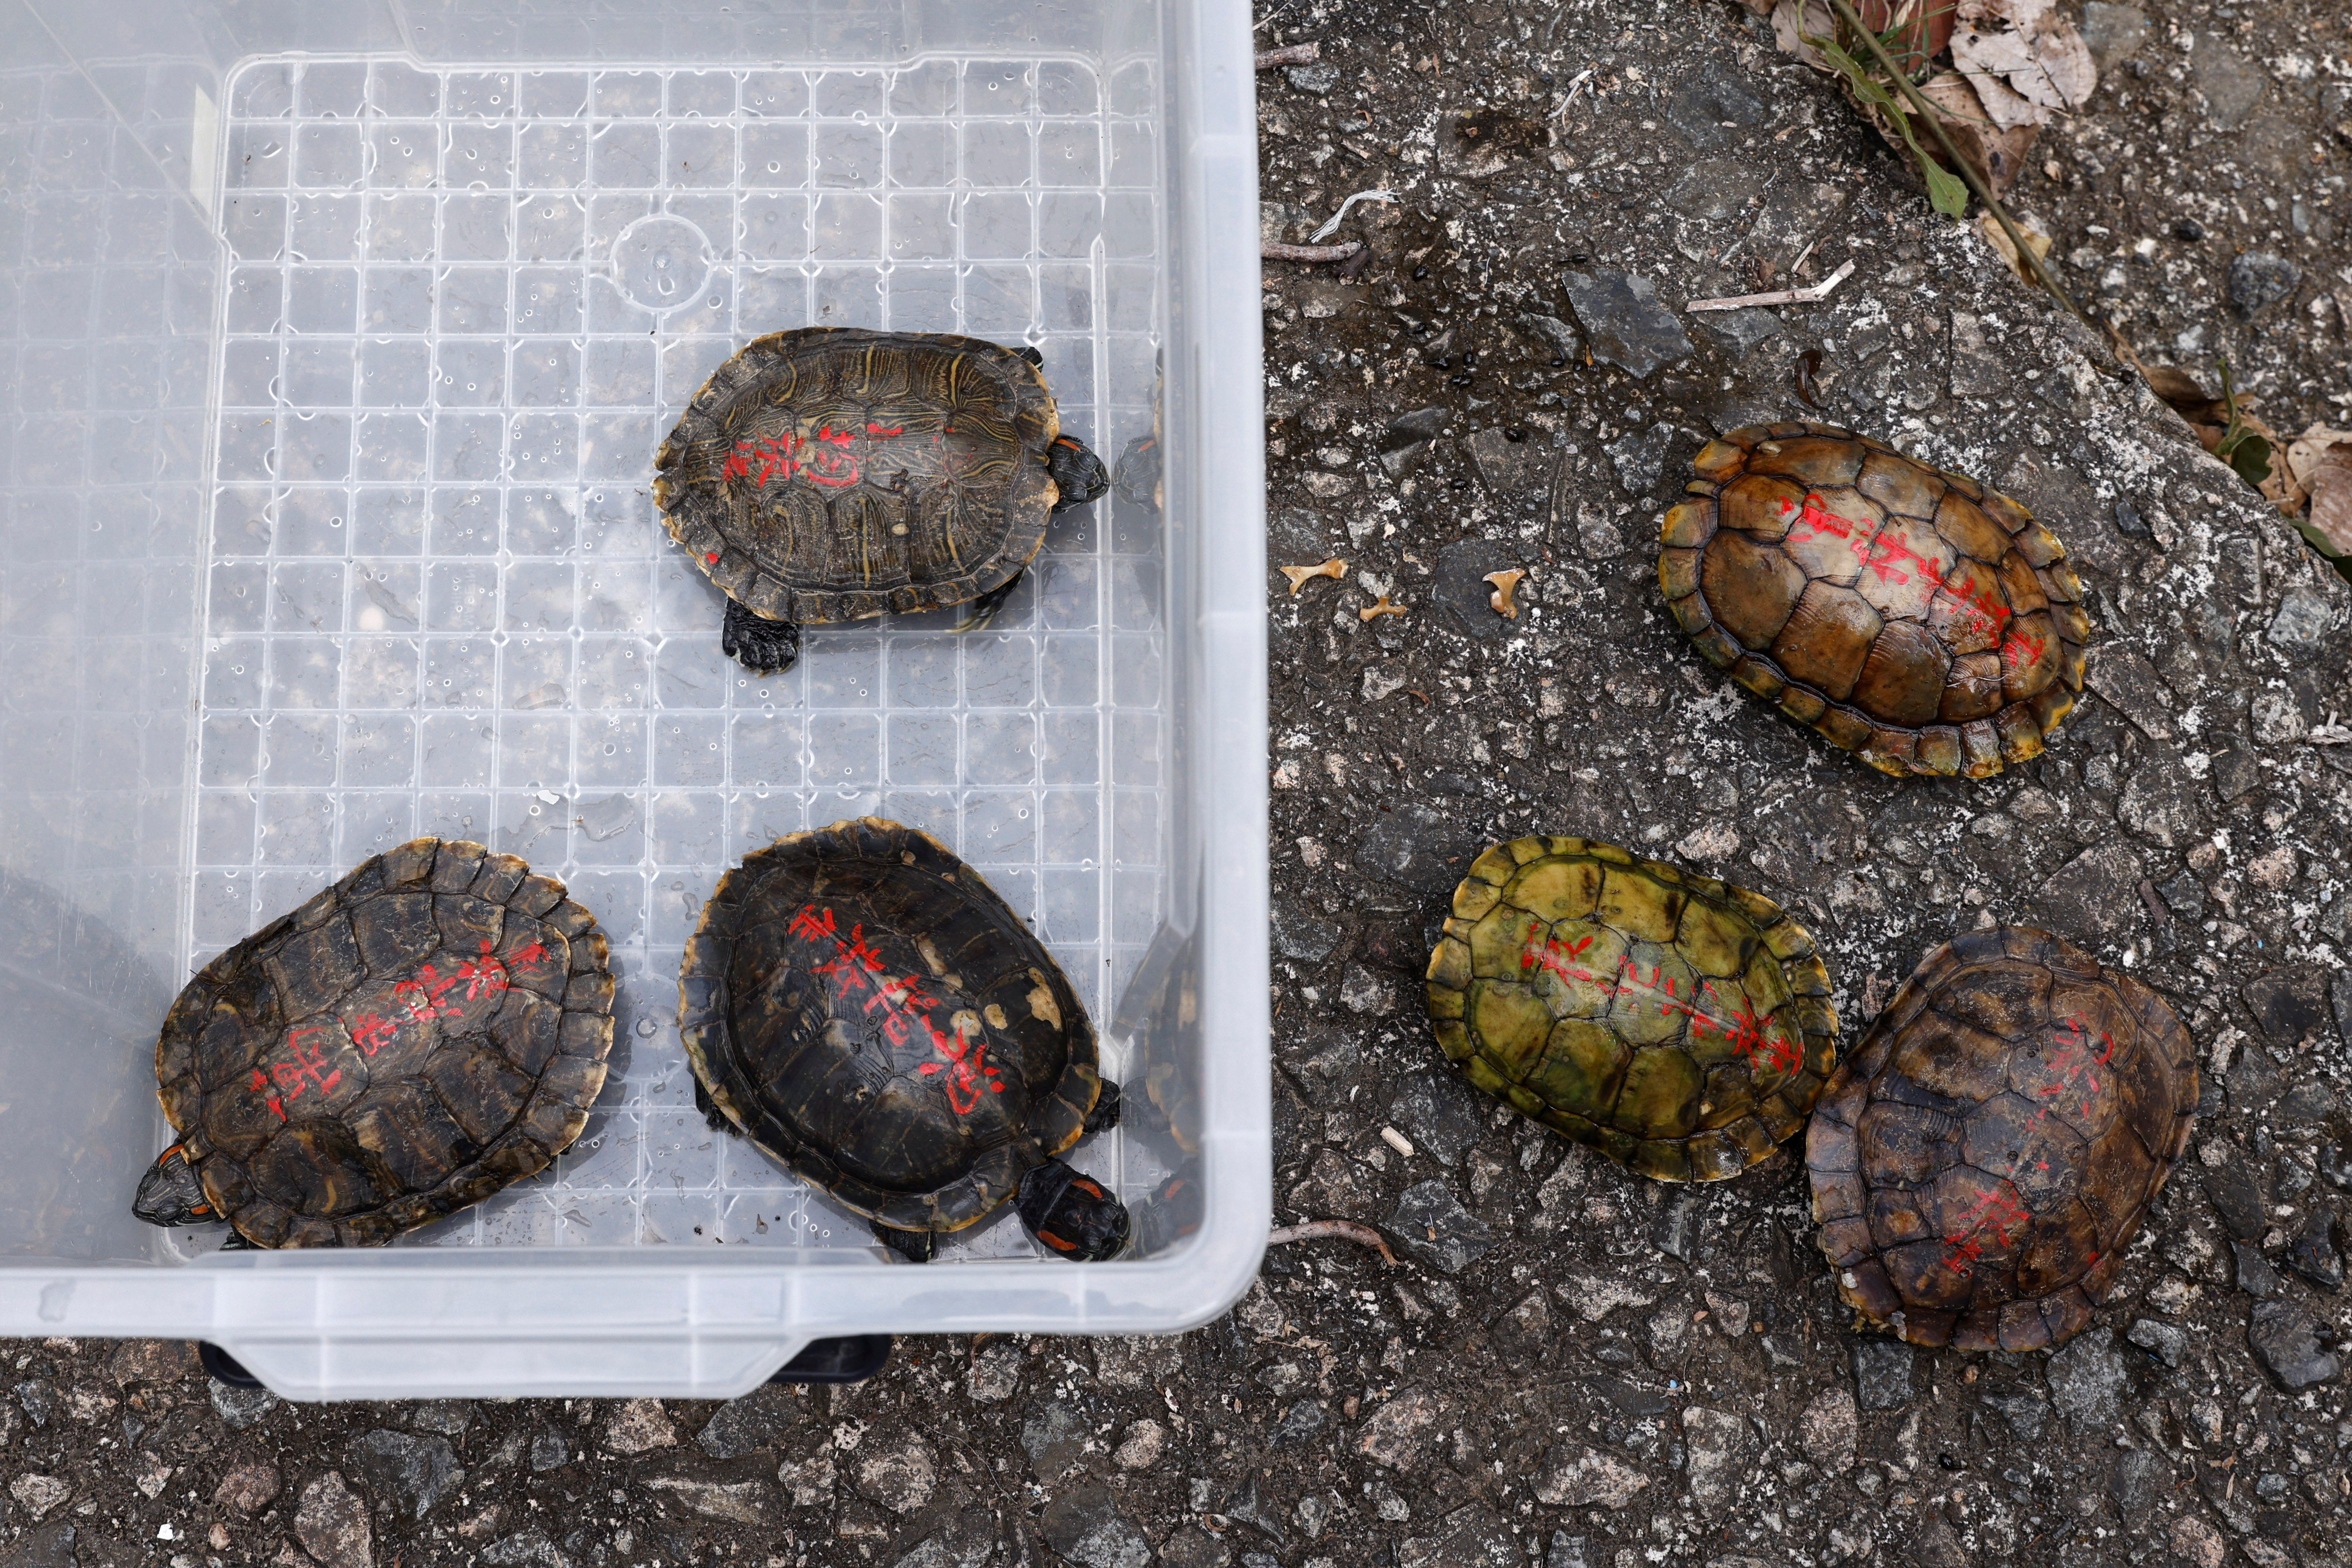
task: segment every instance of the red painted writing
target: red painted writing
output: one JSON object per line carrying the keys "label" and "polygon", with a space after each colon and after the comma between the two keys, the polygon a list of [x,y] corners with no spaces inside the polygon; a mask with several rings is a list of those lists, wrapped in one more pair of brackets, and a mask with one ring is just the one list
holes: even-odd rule
{"label": "red painted writing", "polygon": [[[2028,1217],[2012,1195],[2018,1162],[2037,1146],[2042,1128],[2053,1114],[2068,1111],[2083,1119],[2094,1116],[2101,1086],[2100,1070],[2111,1062],[2115,1047],[2110,1035],[2101,1031],[2094,1044],[2084,1019],[2072,1014],[2053,1027],[2052,1037],[2057,1048],[2048,1058],[2047,1068],[2052,1079],[2036,1092],[2042,1104],[2020,1134],[2016,1159],[1993,1187],[1989,1187],[1944,1238],[1946,1268],[1972,1262],[1989,1250],[2007,1247],[2014,1238],[2011,1228]],[[2049,1160],[2036,1155],[2032,1166],[2037,1173],[2049,1171]],[[2096,1262],[2095,1253],[2085,1267]]]}
{"label": "red painted writing", "polygon": [[[314,1042],[316,1037],[328,1033],[323,1026],[289,1030],[286,1043],[290,1060],[272,1064],[266,1075],[258,1067],[253,1070],[251,1089],[264,1095],[268,1109],[282,1121],[288,1120],[284,1106],[314,1089],[322,1097],[332,1091],[341,1079],[341,1069],[328,1069],[323,1047]],[[278,1093],[268,1092],[274,1087]]]}
{"label": "red painted writing", "polygon": [[[1807,493],[1801,511],[1787,499],[1780,503],[1780,515],[1798,514],[1790,530],[1790,538],[1828,537],[1845,541],[1864,567],[1884,583],[1898,585],[1911,581],[1915,573],[1901,568],[1913,567],[1921,580],[1950,594],[1963,606],[1960,617],[1969,631],[1986,640],[2000,638],[2013,612],[2001,597],[1954,567],[1949,573],[1883,528],[1829,511],[1819,493]],[[2000,646],[2004,667],[2021,668],[2039,661],[2046,648],[2046,639],[2025,630],[2012,630]]]}
{"label": "red painted writing", "polygon": [[920,975],[888,976],[883,954],[864,940],[862,923],[854,924],[847,936],[840,932],[835,910],[810,904],[795,913],[787,923],[788,932],[832,954],[810,968],[812,973],[829,977],[841,1002],[859,1001],[866,1016],[879,1015],[879,1027],[894,1047],[916,1040],[926,1041],[941,1059],[920,1064],[916,1070],[922,1076],[944,1075],[942,1085],[953,1110],[961,1116],[975,1110],[984,1094],[1003,1092],[1000,1071],[985,1060],[988,1041],[973,1014],[960,1010],[950,1020],[952,1034],[941,1031],[928,1015],[940,1001],[924,989],[929,983]]}
{"label": "red painted writing", "polygon": [[[790,431],[780,436],[746,437],[734,445],[721,467],[722,477],[762,485],[797,478],[817,486],[842,488],[858,483],[876,457],[873,444],[906,436],[907,427],[867,421],[862,430],[868,443],[862,459],[856,449],[860,431],[822,425],[807,437]],[[940,451],[929,458],[953,471],[959,465],[958,454]],[[952,428],[927,437],[925,446],[940,447],[942,435],[952,434]]]}
{"label": "red painted writing", "polygon": [[[1680,993],[1681,980],[1653,964],[1646,974],[1622,955],[1615,973],[1604,978],[1574,962],[1596,939],[1589,935],[1572,942],[1549,938],[1539,948],[1531,943],[1522,955],[1522,972],[1540,967],[1563,980],[1592,984],[1604,996],[1657,997],[1660,1016],[1679,1015],[1690,1019],[1689,1029],[1694,1043],[1703,1043],[1710,1031],[1761,1071],[1779,1073],[1793,1072],[1802,1059],[1798,1046],[1783,1034],[1768,1035],[1753,1009],[1725,1002],[1709,980],[1697,980],[1687,994]],[[1731,1015],[1706,1010],[1710,1004]]]}

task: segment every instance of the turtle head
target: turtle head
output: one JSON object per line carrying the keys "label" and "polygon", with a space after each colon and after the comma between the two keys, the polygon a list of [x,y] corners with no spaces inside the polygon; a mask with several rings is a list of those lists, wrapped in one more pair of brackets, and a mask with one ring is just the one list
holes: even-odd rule
{"label": "turtle head", "polygon": [[131,1206],[134,1217],[154,1226],[175,1226],[212,1222],[221,1217],[208,1201],[196,1170],[187,1157],[183,1144],[174,1143],[160,1154],[141,1180]]}
{"label": "turtle head", "polygon": [[1056,511],[1098,500],[1110,488],[1110,473],[1098,457],[1078,441],[1067,436],[1057,436],[1047,450],[1046,464],[1060,493],[1053,510]]}
{"label": "turtle head", "polygon": [[1016,1208],[1025,1226],[1055,1254],[1071,1261],[1100,1261],[1114,1258],[1126,1249],[1129,1237],[1129,1219],[1125,1206],[1099,1184],[1059,1161],[1050,1159],[1024,1173],[1017,1191]]}

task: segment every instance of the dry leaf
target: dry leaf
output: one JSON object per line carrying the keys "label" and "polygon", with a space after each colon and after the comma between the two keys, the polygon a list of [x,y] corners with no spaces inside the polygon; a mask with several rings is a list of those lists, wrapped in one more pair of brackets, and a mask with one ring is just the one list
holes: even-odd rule
{"label": "dry leaf", "polygon": [[1952,34],[1951,51],[1955,67],[1976,81],[1998,78],[2008,89],[2033,105],[2046,121],[2051,112],[2079,108],[2088,101],[2096,85],[2095,67],[2078,30],[2054,15],[2049,0],[1963,0],[1958,9],[1959,25]]}
{"label": "dry leaf", "polygon": [[[2023,263],[2007,234],[1989,211],[1979,216],[1976,226],[2010,268],[2021,281],[2038,285],[2038,279]],[[2021,213],[2011,213],[2011,219],[2022,235],[2026,243],[2037,257],[2046,258],[2052,247],[2052,238],[2032,217]]]}
{"label": "dry leaf", "polygon": [[[1966,163],[1998,197],[2005,195],[2025,167],[2039,131],[2038,123],[2003,129],[1993,124],[1981,95],[1969,79],[1954,72],[1943,72],[1920,86],[1920,92],[1936,107],[1938,121]],[[1939,143],[1927,134],[1921,141],[1940,163],[1946,162]]]}
{"label": "dry leaf", "polygon": [[1823,0],[1778,0],[1771,16],[1776,46],[1784,53],[1820,71],[1828,72],[1832,70],[1826,58],[1804,40],[1805,37],[1833,37],[1836,18]]}
{"label": "dry leaf", "polygon": [[2352,430],[2340,429],[2315,422],[2285,448],[2285,462],[2296,481],[2311,489],[2313,476],[2322,466],[2352,465]]}
{"label": "dry leaf", "polygon": [[2307,525],[2323,539],[2338,558],[2352,557],[2352,464],[2330,462],[2315,471]]}

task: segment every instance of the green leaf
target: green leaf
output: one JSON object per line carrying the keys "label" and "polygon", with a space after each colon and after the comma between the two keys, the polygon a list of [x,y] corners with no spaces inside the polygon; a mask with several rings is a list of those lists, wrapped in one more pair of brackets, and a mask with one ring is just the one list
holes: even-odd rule
{"label": "green leaf", "polygon": [[1918,165],[1934,210],[1958,220],[1964,216],[1970,196],[1966,184],[1934,161],[1923,149],[1906,110],[1891,94],[1870,77],[1863,66],[1829,38],[1809,37],[1804,38],[1847,79],[1855,97],[1867,104],[1885,110]]}
{"label": "green leaf", "polygon": [[2250,431],[2241,431],[2236,440],[2231,444],[2224,461],[2251,485],[2258,489],[2271,477],[2271,444],[2267,439]]}

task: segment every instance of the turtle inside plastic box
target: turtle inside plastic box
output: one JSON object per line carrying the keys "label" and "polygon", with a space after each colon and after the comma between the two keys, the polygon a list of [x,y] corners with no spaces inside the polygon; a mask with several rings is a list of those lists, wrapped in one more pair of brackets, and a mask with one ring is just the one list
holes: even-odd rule
{"label": "turtle inside plastic box", "polygon": [[[1,1333],[169,1333],[220,1341],[283,1393],[740,1389],[817,1334],[961,1327],[1169,1331],[1220,1310],[1253,1273],[1267,1213],[1260,459],[1255,279],[1248,15],[1243,6],[576,6],[108,5],[32,4],[36,23],[0,35],[6,527],[0,613],[11,697],[0,715]],[[583,1134],[545,1173],[381,1249],[221,1253],[222,1227],[157,1231],[131,1216],[130,1193],[168,1131],[155,1102],[155,1032],[188,974],[362,860],[422,834],[478,841],[562,879],[607,933],[619,987],[610,1077]],[[866,1226],[700,1115],[677,1026],[679,954],[720,874],[780,836],[864,815],[923,827],[977,867],[1062,963],[1129,1097],[1122,1124],[1076,1156],[1137,1214],[1137,1249],[1081,1270],[1049,1260],[1009,1214],[955,1236],[926,1273],[885,1258]],[[1040,351],[1064,426],[1112,461],[1135,446],[1161,470],[1058,518],[1012,600],[977,631],[955,609],[810,628],[797,665],[762,677],[720,651],[718,596],[664,532],[651,494],[655,449],[713,367],[760,334],[814,324],[962,333]],[[593,1361],[540,1342],[570,1334],[610,1342]]]}

